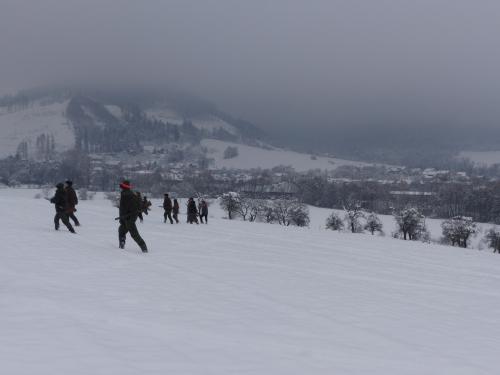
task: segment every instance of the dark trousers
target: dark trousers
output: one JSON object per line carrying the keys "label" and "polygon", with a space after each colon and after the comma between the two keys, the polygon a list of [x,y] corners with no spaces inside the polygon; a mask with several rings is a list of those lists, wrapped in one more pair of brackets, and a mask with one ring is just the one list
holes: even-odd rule
{"label": "dark trousers", "polygon": [[135,222],[137,218],[132,218],[134,219],[120,220],[120,225],[118,230],[119,238],[120,243],[125,243],[127,233],[130,233],[130,235],[139,246],[143,250],[147,250],[146,244],[140,235],[136,226]]}
{"label": "dark trousers", "polygon": [[200,219],[201,223],[204,223],[203,220],[204,217],[205,219],[205,224],[208,224],[208,214],[206,213],[202,214],[200,214]]}
{"label": "dark trousers", "polygon": [[70,232],[75,232],[74,229],[69,221],[69,217],[67,213],[63,212],[56,212],[56,214],[54,218],[55,229],[58,230],[59,228],[59,220],[61,220],[66,227],[67,227]]}
{"label": "dark trousers", "polygon": [[75,212],[70,212],[72,213],[68,213],[70,214],[68,215],[71,220],[73,220],[74,224],[77,226],[81,225],[80,224],[79,221],[76,217],[74,213]]}
{"label": "dark trousers", "polygon": [[171,211],[169,210],[165,210],[164,215],[164,222],[166,222],[168,218],[168,220],[169,220],[171,224],[173,224],[173,220],[172,218]]}
{"label": "dark trousers", "polygon": [[188,213],[187,218],[187,222],[191,224],[193,224],[195,222],[197,224],[199,224],[196,213]]}
{"label": "dark trousers", "polygon": [[175,223],[179,223],[178,217],[178,213],[176,212],[173,213],[173,219],[177,222]]}

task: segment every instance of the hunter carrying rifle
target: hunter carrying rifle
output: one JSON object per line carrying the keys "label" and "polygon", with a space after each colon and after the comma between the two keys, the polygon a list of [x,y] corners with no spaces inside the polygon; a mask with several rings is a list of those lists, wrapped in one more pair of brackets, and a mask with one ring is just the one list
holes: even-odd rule
{"label": "hunter carrying rifle", "polygon": [[119,238],[119,246],[122,250],[125,247],[126,235],[128,232],[145,254],[148,250],[145,242],[140,235],[136,225],[136,221],[141,210],[141,200],[139,200],[137,196],[131,189],[131,185],[129,181],[125,180],[120,184],[121,192],[119,210],[119,216],[117,219],[121,222],[118,230]]}

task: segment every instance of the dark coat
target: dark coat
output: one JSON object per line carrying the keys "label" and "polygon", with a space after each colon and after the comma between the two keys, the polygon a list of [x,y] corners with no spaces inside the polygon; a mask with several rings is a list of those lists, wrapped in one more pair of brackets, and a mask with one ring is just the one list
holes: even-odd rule
{"label": "dark coat", "polygon": [[65,212],[67,209],[67,202],[66,193],[63,187],[62,186],[57,188],[55,194],[53,198],[51,198],[50,202],[54,204],[56,212]]}
{"label": "dark coat", "polygon": [[136,220],[141,209],[141,201],[134,192],[128,189],[124,189],[121,193],[119,211],[120,219],[125,220],[129,220],[134,221]]}
{"label": "dark coat", "polygon": [[177,201],[175,201],[173,205],[173,212],[174,214],[178,214],[179,212],[179,205]]}
{"label": "dark coat", "polygon": [[200,215],[208,215],[208,206],[206,202],[200,204]]}
{"label": "dark coat", "polygon": [[170,198],[166,197],[165,199],[164,197],[163,207],[165,211],[172,211],[172,202]]}
{"label": "dark coat", "polygon": [[188,203],[187,210],[187,215],[192,214],[196,215],[198,212],[196,205],[197,204],[193,201],[189,201]]}
{"label": "dark coat", "polygon": [[78,198],[76,193],[74,189],[70,186],[69,186],[65,188],[66,193],[67,205],[68,211],[74,212],[75,210],[76,212],[75,207],[78,203]]}

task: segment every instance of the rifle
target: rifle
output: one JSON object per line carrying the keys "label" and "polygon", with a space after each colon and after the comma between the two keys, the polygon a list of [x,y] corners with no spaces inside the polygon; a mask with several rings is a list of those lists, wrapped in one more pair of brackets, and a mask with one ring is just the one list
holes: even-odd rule
{"label": "rifle", "polygon": [[116,221],[124,219],[126,219],[132,216],[132,214],[126,214],[128,215],[123,215],[115,218],[114,220]]}

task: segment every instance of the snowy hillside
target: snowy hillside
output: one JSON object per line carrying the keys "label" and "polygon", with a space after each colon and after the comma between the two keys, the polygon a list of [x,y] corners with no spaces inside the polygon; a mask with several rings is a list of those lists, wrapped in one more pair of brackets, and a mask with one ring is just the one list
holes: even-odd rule
{"label": "snowy hillside", "polygon": [[[186,95],[182,96],[166,92],[151,92],[120,90],[97,90],[72,88],[70,89],[37,89],[25,91],[13,96],[0,97],[0,158],[18,154],[24,159],[39,159],[42,153],[47,159],[56,153],[77,147],[86,151],[101,153],[132,151],[136,153],[141,152],[141,147],[153,144],[159,148],[176,141],[186,144],[195,143],[205,137],[233,141],[243,143],[247,142],[254,143],[259,139],[265,137],[265,133],[253,124],[232,117],[219,110],[213,105],[197,98]],[[46,138],[50,142],[47,147]]]}
{"label": "snowy hillside", "polygon": [[217,117],[212,115],[188,117],[183,116],[168,108],[155,108],[153,109],[147,109],[145,112],[148,117],[152,119],[173,124],[180,125],[185,121],[190,121],[197,129],[212,132],[221,129],[231,134],[235,135],[239,134],[236,128],[225,121]]}
{"label": "snowy hillside", "polygon": [[[208,157],[215,160],[214,168],[245,169],[260,168],[267,169],[282,165],[287,166],[291,166],[297,171],[306,171],[311,169],[332,170],[344,165],[355,166],[365,166],[369,164],[334,158],[320,157],[312,157],[308,154],[278,149],[267,149],[210,139],[202,140],[202,145],[208,149]],[[238,156],[228,159],[224,159],[224,150],[229,146],[238,148]]]}
{"label": "snowy hillside", "polygon": [[150,248],[150,254],[142,254],[130,239],[124,251],[117,248],[116,211],[109,202],[99,199],[82,202],[77,213],[83,225],[76,235],[52,229],[53,207],[44,199],[34,200],[35,191],[0,189],[0,205],[14,208],[0,218],[3,239],[0,254],[0,288],[2,295],[0,313],[0,361],[3,373],[11,375],[98,374],[142,375],[155,374],[419,374],[496,374],[500,363],[498,358],[500,299],[498,284],[500,257],[490,253],[361,235],[341,234],[315,228],[303,229],[219,219],[220,211],[212,207],[208,225],[198,226],[182,223],[174,226],[162,224],[162,210],[156,207],[139,227]]}
{"label": "snowy hillside", "polygon": [[[60,158],[58,153],[75,148],[94,154],[117,154],[141,155],[146,150],[159,150],[164,154],[171,154],[165,159],[195,164],[201,159],[198,151],[207,149],[207,158],[214,161],[210,168],[217,169],[226,168],[233,169],[272,168],[278,166],[291,166],[297,171],[306,171],[311,169],[332,170],[342,166],[366,166],[370,164],[333,158],[317,156],[274,148],[265,132],[254,125],[220,111],[214,106],[200,101],[195,98],[155,93],[100,91],[67,89],[48,91],[40,90],[28,91],[13,97],[0,98],[0,158],[18,154],[21,159],[48,161]],[[224,158],[224,151],[229,146],[237,147],[240,155],[229,159]],[[188,150],[200,142],[205,147],[195,152]]]}
{"label": "snowy hillside", "polygon": [[21,142],[27,142],[30,155],[34,152],[37,138],[43,134],[54,137],[56,150],[62,151],[73,148],[75,143],[75,137],[72,127],[65,116],[65,112],[67,105],[67,101],[56,103],[49,103],[37,102],[27,108],[12,110],[0,107],[0,157],[4,157],[16,154],[17,148]]}

